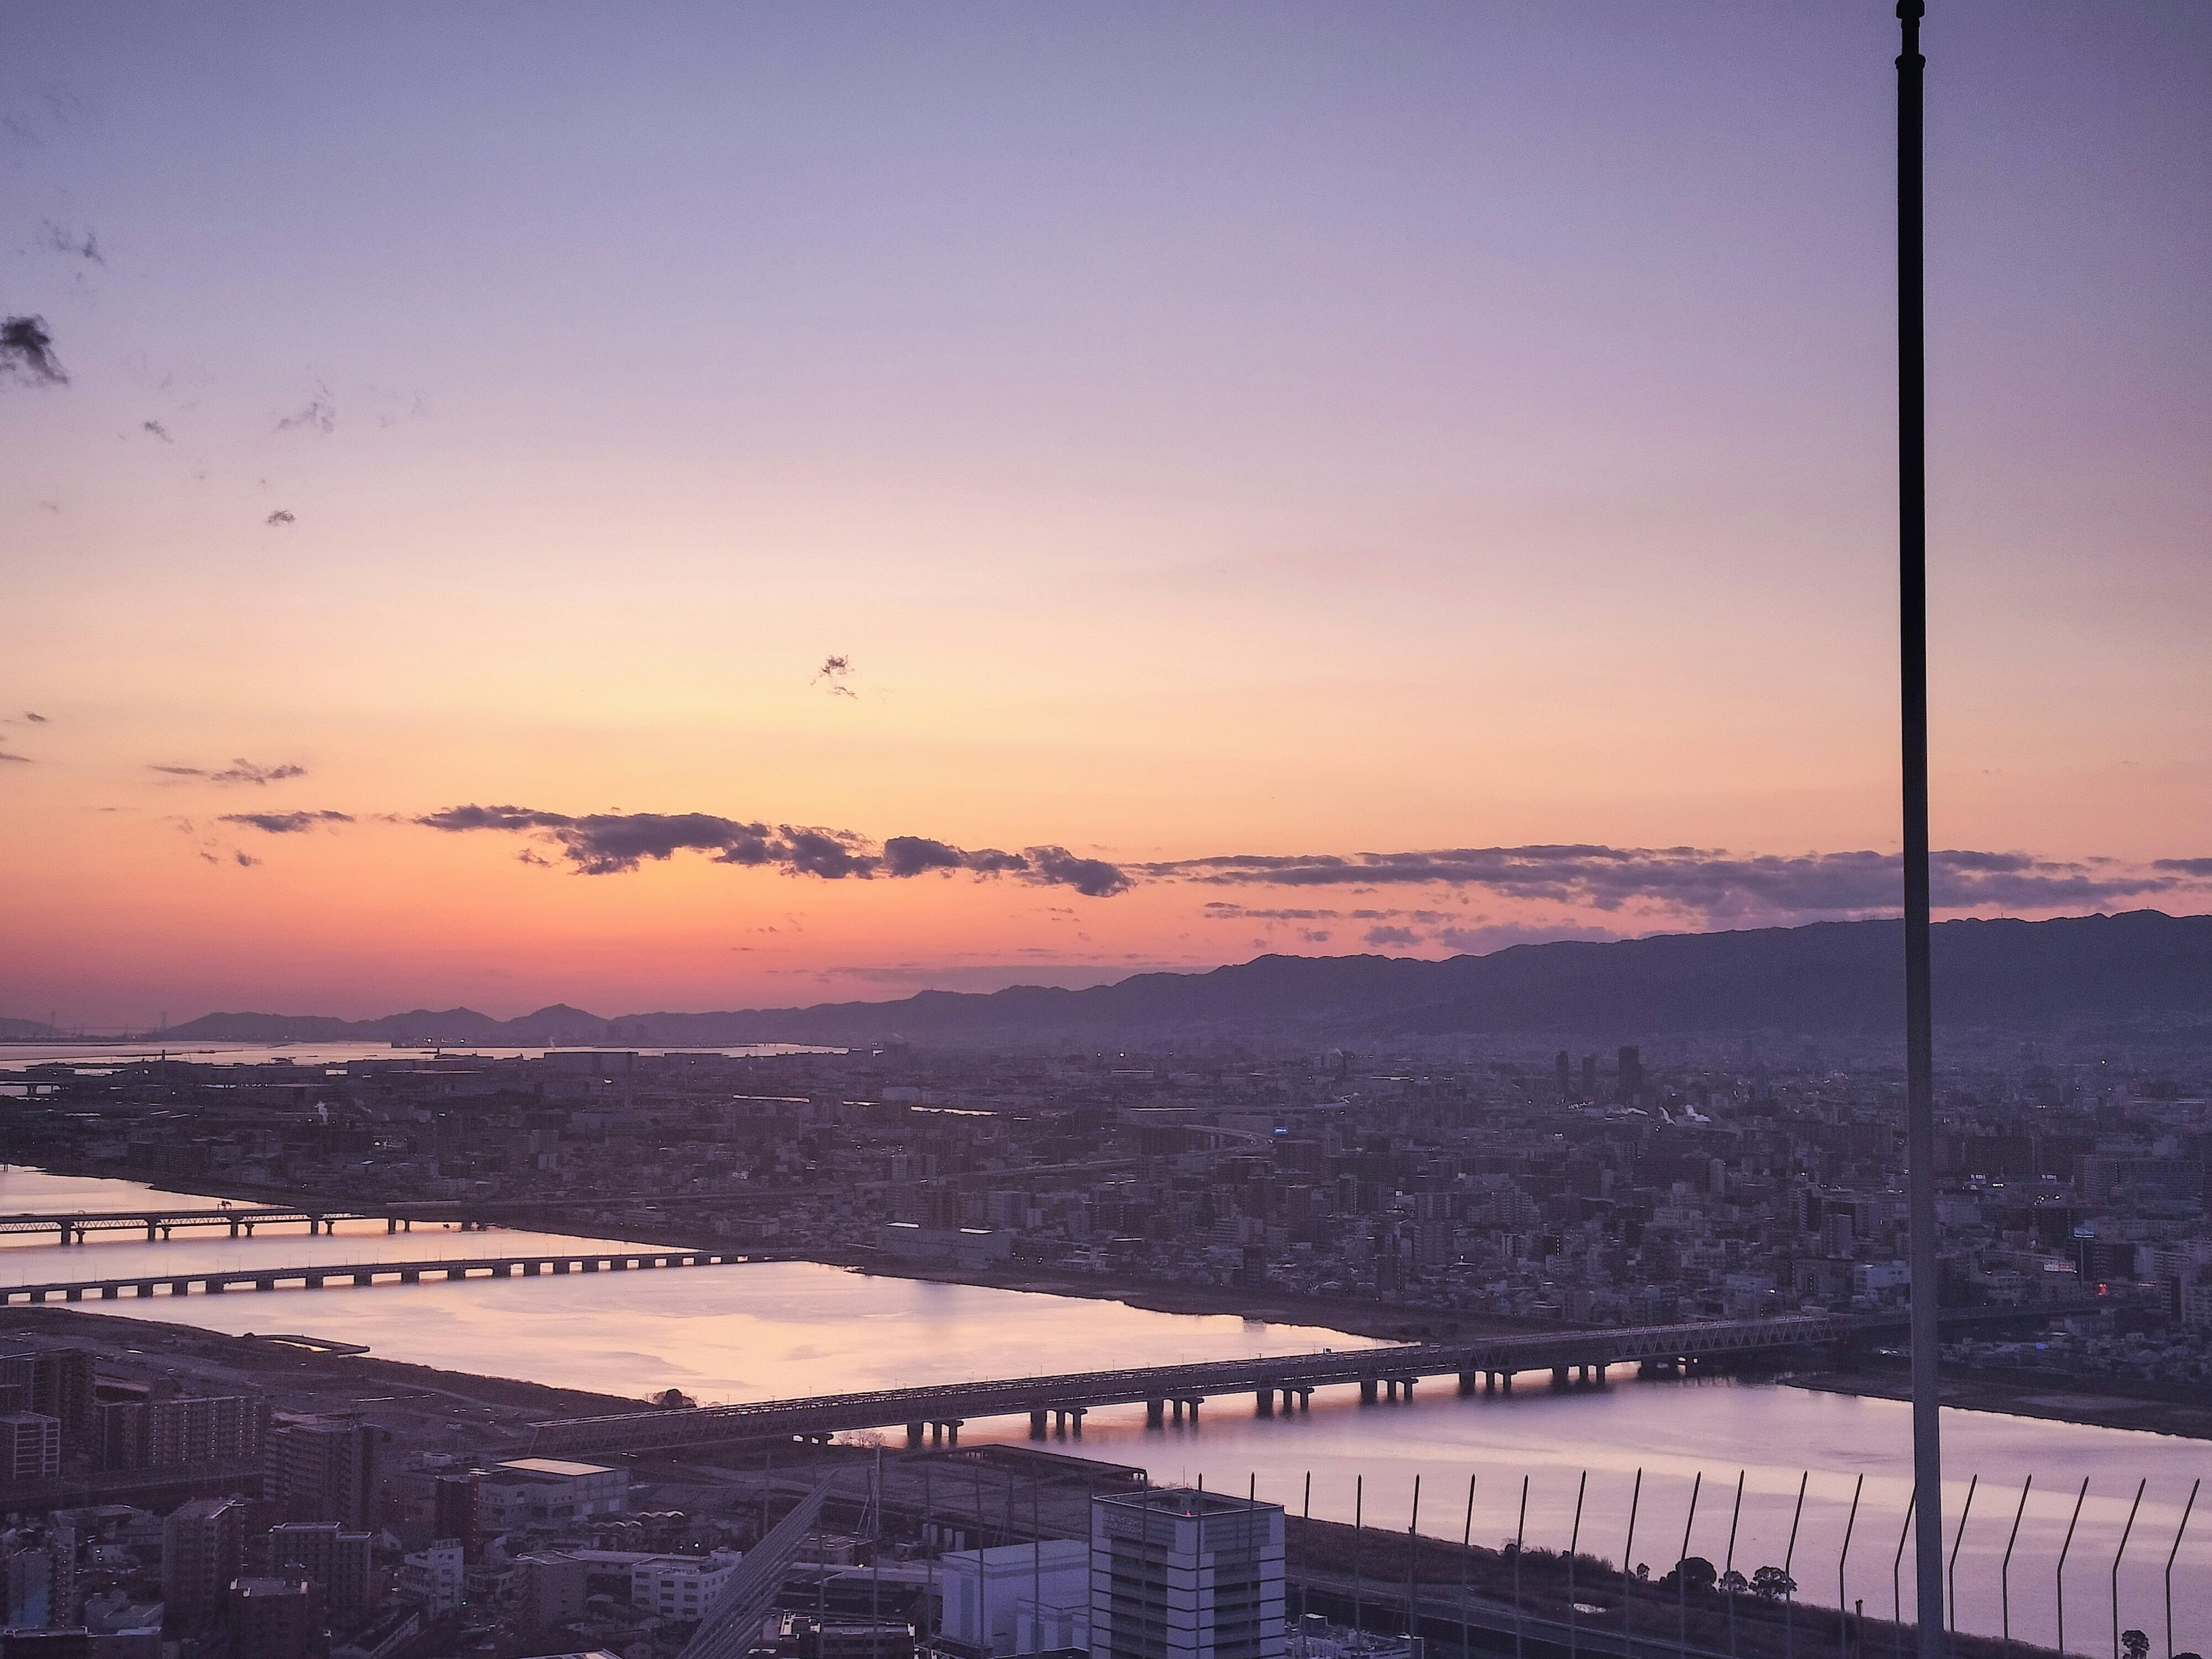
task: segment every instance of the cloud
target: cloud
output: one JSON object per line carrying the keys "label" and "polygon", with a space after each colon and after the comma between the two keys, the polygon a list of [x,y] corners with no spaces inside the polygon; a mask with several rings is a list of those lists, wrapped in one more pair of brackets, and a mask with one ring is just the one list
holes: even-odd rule
{"label": "cloud", "polygon": [[2212,858],[2160,860],[2154,861],[2151,867],[2156,870],[2193,878],[2212,878]]}
{"label": "cloud", "polygon": [[1126,873],[1104,860],[1080,857],[1059,846],[1030,847],[1019,854],[989,848],[970,851],[927,837],[892,836],[879,846],[849,830],[741,821],[714,814],[615,813],[569,815],[513,805],[465,805],[418,817],[412,823],[444,832],[490,831],[534,834],[557,848],[580,874],[602,875],[635,872],[646,860],[665,860],[679,851],[702,851],[714,861],[830,880],[914,878],[934,871],[1008,877],[1036,884],[1067,886],[1088,896],[1110,896],[1131,885]]}
{"label": "cloud", "polygon": [[163,423],[157,420],[149,419],[141,422],[142,429],[165,442],[173,444],[174,440]]}
{"label": "cloud", "polygon": [[1395,926],[1376,926],[1369,928],[1364,935],[1364,942],[1370,945],[1411,945],[1421,943],[1422,936],[1412,929]]}
{"label": "cloud", "polygon": [[352,815],[333,810],[311,811],[303,810],[284,812],[253,812],[222,815],[220,821],[254,828],[272,835],[302,833],[324,823],[350,823],[356,821]]}
{"label": "cloud", "polygon": [[35,386],[66,385],[70,379],[52,351],[52,341],[41,316],[10,316],[0,320],[0,383],[16,378]]}
{"label": "cloud", "polygon": [[337,418],[337,412],[325,388],[324,395],[313,399],[291,415],[282,417],[276,423],[276,430],[311,430],[327,434],[333,431]]}
{"label": "cloud", "polygon": [[48,222],[44,225],[46,244],[52,250],[73,255],[90,263],[106,265],[105,258],[99,248],[94,233],[88,229],[80,236],[58,223]]}
{"label": "cloud", "polygon": [[848,658],[843,655],[830,655],[810,681],[810,684],[823,684],[831,694],[848,697],[856,697],[858,694],[847,682],[854,671]]}
{"label": "cloud", "polygon": [[264,521],[265,525],[274,527],[294,524],[296,520],[295,514],[289,510],[280,508],[269,514]]}
{"label": "cloud", "polygon": [[[1436,885],[1478,890],[1499,897],[1610,912],[1632,903],[1653,904],[1717,922],[1749,919],[1891,915],[1899,908],[1900,860],[1873,852],[1744,856],[1701,848],[1620,848],[1595,845],[1540,845],[1346,855],[1226,855],[1135,866],[1137,877],[1214,885],[1304,888]],[[2067,907],[2143,898],[2183,884],[2178,871],[2128,872],[2112,865],[2053,861],[2023,854],[1948,850],[1933,855],[1935,902],[1942,908]]]}
{"label": "cloud", "polygon": [[22,716],[25,720],[37,724],[49,723],[49,718],[34,711],[25,710]]}
{"label": "cloud", "polygon": [[295,763],[265,766],[241,757],[235,757],[229,767],[216,770],[184,765],[150,763],[148,769],[179,778],[199,778],[222,786],[250,785],[258,787],[306,775],[306,768]]}
{"label": "cloud", "polygon": [[30,757],[5,751],[0,751],[0,763],[32,763]]}

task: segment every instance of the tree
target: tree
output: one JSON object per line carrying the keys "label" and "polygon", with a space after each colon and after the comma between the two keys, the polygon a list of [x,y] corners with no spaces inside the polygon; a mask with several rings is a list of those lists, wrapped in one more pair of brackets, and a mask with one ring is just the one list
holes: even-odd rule
{"label": "tree", "polygon": [[1704,1557],[1690,1556],[1681,1559],[1661,1582],[1661,1588],[1705,1594],[1713,1589],[1719,1577],[1713,1564]]}
{"label": "tree", "polygon": [[1753,1594],[1765,1600],[1778,1600],[1793,1594],[1798,1587],[1796,1581],[1780,1568],[1764,1565],[1753,1576],[1750,1586]]}
{"label": "tree", "polygon": [[2147,1633],[2140,1630],[2130,1629],[2122,1633],[2121,1640],[2127,1659],[2147,1659],[2151,1643]]}
{"label": "tree", "polygon": [[1717,1582],[1717,1587],[1721,1593],[1727,1595],[1738,1595],[1746,1592],[1748,1587],[1743,1574],[1732,1569],[1721,1576]]}

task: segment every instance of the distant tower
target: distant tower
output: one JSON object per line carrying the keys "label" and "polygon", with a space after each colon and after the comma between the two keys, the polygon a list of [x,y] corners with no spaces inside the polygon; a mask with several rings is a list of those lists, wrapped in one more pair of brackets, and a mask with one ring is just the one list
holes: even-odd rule
{"label": "distant tower", "polygon": [[1585,1054],[1581,1062],[1581,1099],[1594,1103],[1598,1098],[1597,1087],[1597,1059],[1595,1054]]}
{"label": "distant tower", "polygon": [[1572,1098],[1571,1066],[1568,1051],[1562,1049],[1555,1055],[1555,1079],[1559,1096],[1563,1102]]}
{"label": "distant tower", "polygon": [[1644,1091],[1644,1077],[1638,1048],[1634,1046],[1622,1046],[1618,1052],[1620,1099],[1623,1104],[1633,1104]]}

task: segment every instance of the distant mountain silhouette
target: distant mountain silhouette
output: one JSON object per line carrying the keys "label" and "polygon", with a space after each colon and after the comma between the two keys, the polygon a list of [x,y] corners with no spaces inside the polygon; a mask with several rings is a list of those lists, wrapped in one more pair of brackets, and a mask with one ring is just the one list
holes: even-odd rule
{"label": "distant mountain silhouette", "polygon": [[[929,991],[896,1001],[707,1013],[641,1013],[609,1019],[562,1005],[503,1022],[467,1009],[416,1012],[367,1021],[258,1014],[210,1014],[171,1032],[175,1038],[267,1041],[343,1038],[493,1044],[872,1043],[896,1038],[946,1045],[1206,1038],[1315,1043],[1459,1034],[1541,1034],[1617,1040],[1753,1032],[1880,1036],[1901,1023],[1901,924],[1865,921],[1599,943],[1532,944],[1439,962],[1378,957],[1267,957],[1200,974],[1151,973],[1084,991],[1020,986],[987,994]],[[2212,1024],[2212,918],[2141,912],[2037,922],[1968,920],[1940,923],[1933,932],[1936,1016],[1943,1025],[2041,1032],[2083,1024],[2150,1031]]]}

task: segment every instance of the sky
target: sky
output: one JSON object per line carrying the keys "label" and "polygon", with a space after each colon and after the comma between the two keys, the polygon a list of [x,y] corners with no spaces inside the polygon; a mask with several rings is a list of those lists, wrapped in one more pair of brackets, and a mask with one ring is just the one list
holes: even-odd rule
{"label": "sky", "polygon": [[[1249,5],[82,5],[25,0],[0,82],[0,1014],[103,1027],[240,1009],[366,1016],[411,1006],[712,1009],[1110,978],[1280,952],[1412,954],[1893,914],[1897,890],[1893,6],[1849,3]],[[1930,0],[1928,143],[1933,813],[1944,915],[2204,910],[2211,880],[2212,8]]]}

